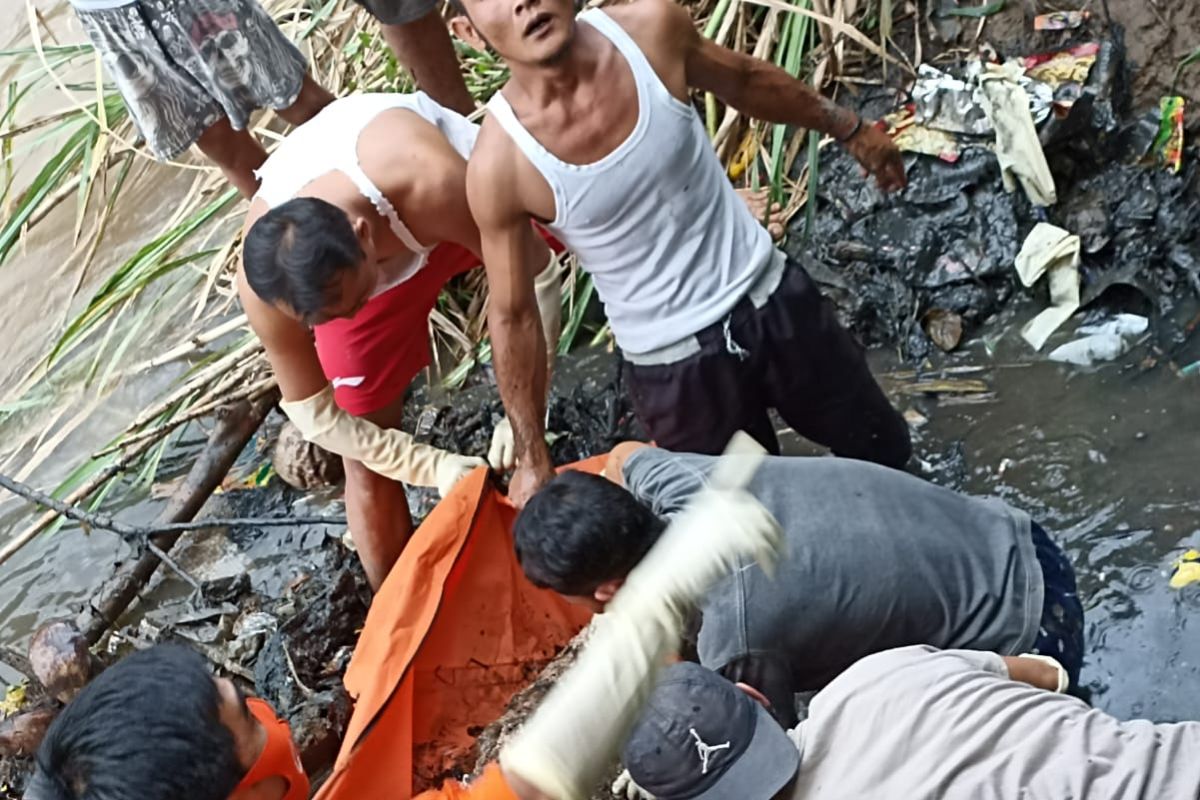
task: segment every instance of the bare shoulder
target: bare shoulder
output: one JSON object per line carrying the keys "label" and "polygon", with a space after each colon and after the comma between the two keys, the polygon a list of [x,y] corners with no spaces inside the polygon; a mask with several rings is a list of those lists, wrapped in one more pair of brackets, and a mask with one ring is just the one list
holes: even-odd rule
{"label": "bare shoulder", "polygon": [[489,117],[485,119],[467,165],[467,194],[472,212],[481,226],[491,222],[504,221],[523,211],[522,192],[521,188],[524,181],[520,165],[527,162],[520,150],[498,122]]}
{"label": "bare shoulder", "polygon": [[[462,159],[437,126],[407,108],[389,108],[376,115],[361,132],[357,141],[356,150],[360,165],[386,193],[403,192],[413,185],[418,185],[427,178],[440,176],[443,170],[429,168]],[[396,141],[404,141],[404,147],[396,147]]]}
{"label": "bare shoulder", "polygon": [[236,282],[238,296],[251,328],[263,343],[268,346],[274,341],[288,333],[291,320],[278,309],[262,300],[250,285],[245,273],[244,267],[239,267]]}
{"label": "bare shoulder", "polygon": [[644,50],[649,47],[678,46],[696,35],[695,24],[688,9],[673,0],[630,0],[628,2],[606,7],[605,12],[622,26]]}
{"label": "bare shoulder", "polygon": [[484,119],[469,161],[468,174],[473,177],[468,179],[512,176],[515,172],[514,156],[519,154],[519,149],[500,123],[490,116]]}

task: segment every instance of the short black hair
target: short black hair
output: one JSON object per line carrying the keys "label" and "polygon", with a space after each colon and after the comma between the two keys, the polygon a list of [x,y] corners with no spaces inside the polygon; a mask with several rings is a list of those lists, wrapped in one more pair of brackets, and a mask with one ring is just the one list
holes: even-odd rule
{"label": "short black hair", "polygon": [[307,320],[338,299],[329,292],[340,271],[357,267],[365,257],[348,215],[336,206],[318,198],[304,197],[293,199],[270,210],[254,223],[246,235],[243,247],[243,263],[247,280],[260,299],[271,304],[282,302]]}
{"label": "short black hair", "polygon": [[531,498],[516,519],[514,533],[517,558],[529,580],[536,585],[565,595],[590,596],[603,582],[625,577],[653,546],[665,527],[666,523],[625,489],[602,477],[577,471],[566,471],[557,476]]}
{"label": "short black hair", "polygon": [[238,761],[233,734],[220,722],[220,693],[204,658],[189,649],[172,645],[161,645],[134,654],[113,665],[85,687],[51,724],[37,752],[35,771],[24,800],[227,800],[246,771]]}

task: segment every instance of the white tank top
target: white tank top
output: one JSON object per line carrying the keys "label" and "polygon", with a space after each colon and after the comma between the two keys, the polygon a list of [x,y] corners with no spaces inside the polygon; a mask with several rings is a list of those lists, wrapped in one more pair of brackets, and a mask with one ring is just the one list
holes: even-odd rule
{"label": "white tank top", "polygon": [[592,164],[576,165],[563,162],[547,150],[521,124],[500,92],[489,102],[489,110],[553,190],[556,214],[548,227],[579,257],[581,265],[592,275],[617,342],[626,353],[641,354],[674,344],[725,317],[772,261],[776,251],[766,230],[750,213],[726,177],[697,113],[670,93],[629,35],[599,8],[580,13],[578,21],[591,25],[615,45],[631,68],[636,83],[639,114],[633,133],[612,152]]}
{"label": "white tank top", "polygon": [[358,139],[363,130],[382,112],[393,109],[409,110],[439,128],[454,149],[465,158],[469,157],[478,133],[478,126],[459,114],[436,103],[421,91],[411,94],[383,93],[356,94],[335,100],[284,138],[256,174],[261,182],[256,196],[273,208],[295,197],[308,183],[332,171],[342,172],[373,205],[408,251],[381,264],[381,281],[372,295],[379,294],[409,279],[423,268],[432,249],[419,243],[400,218],[391,203],[360,166],[357,154]]}

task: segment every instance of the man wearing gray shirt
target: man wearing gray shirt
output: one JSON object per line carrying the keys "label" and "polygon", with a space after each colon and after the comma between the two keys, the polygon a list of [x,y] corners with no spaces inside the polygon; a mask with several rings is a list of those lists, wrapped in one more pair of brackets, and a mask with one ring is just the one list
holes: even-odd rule
{"label": "man wearing gray shirt", "polygon": [[659,800],[1065,800],[1193,800],[1200,795],[1200,723],[1155,724],[1144,720],[1122,722],[1073,698],[1046,689],[1061,687],[1049,665],[984,652],[913,646],[867,656],[831,682],[811,701],[808,719],[786,732],[756,706],[753,693],[695,665],[677,665],[665,671],[625,746],[623,757],[630,779]]}
{"label": "man wearing gray shirt", "polygon": [[[861,657],[890,648],[916,644],[995,651],[1007,655],[1035,652],[1058,658],[1076,684],[1083,651],[1083,617],[1072,569],[1062,552],[1027,515],[997,500],[970,497],[876,465],[851,459],[767,457],[750,485],[750,492],[780,521],[789,545],[773,582],[750,562],[714,588],[700,605],[696,646],[701,664],[762,690],[782,724],[795,724],[794,693],[819,689]],[[515,523],[516,553],[530,581],[600,610],[655,541],[666,523],[706,481],[715,458],[669,452],[635,442],[616,447],[603,477],[574,472],[560,474],[531,499]]]}

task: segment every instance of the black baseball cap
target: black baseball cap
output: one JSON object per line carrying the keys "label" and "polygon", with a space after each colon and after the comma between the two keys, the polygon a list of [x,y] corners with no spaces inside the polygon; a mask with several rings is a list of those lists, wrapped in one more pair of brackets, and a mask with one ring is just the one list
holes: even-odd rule
{"label": "black baseball cap", "polygon": [[798,750],[769,712],[751,697],[715,672],[693,663],[678,663],[664,671],[624,749],[623,762],[636,784],[660,800],[769,800],[789,783],[797,772],[800,759]]}

